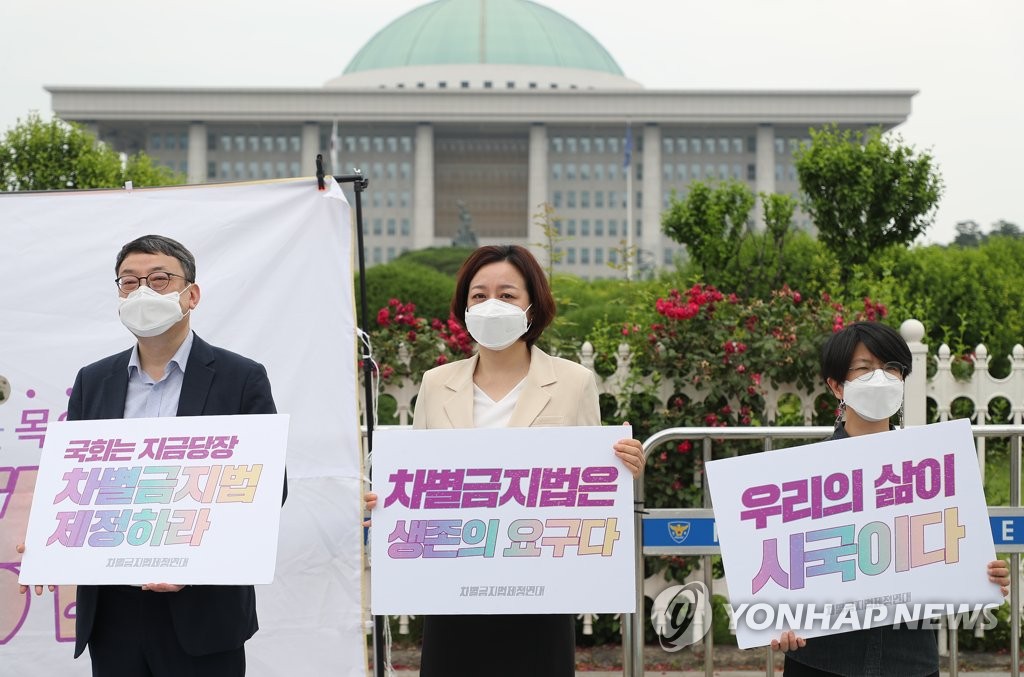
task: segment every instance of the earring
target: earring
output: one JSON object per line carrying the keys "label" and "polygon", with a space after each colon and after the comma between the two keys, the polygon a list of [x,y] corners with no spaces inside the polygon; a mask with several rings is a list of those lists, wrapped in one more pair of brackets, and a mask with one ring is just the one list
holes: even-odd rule
{"label": "earring", "polygon": [[837,428],[841,425],[846,409],[846,405],[844,400],[840,400],[838,408],[837,416],[834,423],[834,427]]}

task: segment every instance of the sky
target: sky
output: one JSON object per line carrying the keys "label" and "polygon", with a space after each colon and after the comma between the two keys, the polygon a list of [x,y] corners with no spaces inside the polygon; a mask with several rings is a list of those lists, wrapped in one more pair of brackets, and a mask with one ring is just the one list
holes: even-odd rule
{"label": "sky", "polygon": [[[917,89],[908,121],[897,129],[904,141],[935,156],[946,184],[935,222],[921,240],[942,243],[953,240],[957,221],[976,220],[985,232],[1000,218],[1024,226],[1024,200],[1021,196],[1024,158],[1024,3],[1020,0],[684,0],[542,0],[544,4],[577,22],[607,48],[627,76],[652,89]],[[422,4],[424,0],[304,0],[286,3],[270,0],[96,0],[0,0],[0,42],[5,48],[5,63],[0,72],[0,132],[33,110],[51,115],[47,85],[265,87],[317,87],[341,72],[360,47],[391,20]]]}

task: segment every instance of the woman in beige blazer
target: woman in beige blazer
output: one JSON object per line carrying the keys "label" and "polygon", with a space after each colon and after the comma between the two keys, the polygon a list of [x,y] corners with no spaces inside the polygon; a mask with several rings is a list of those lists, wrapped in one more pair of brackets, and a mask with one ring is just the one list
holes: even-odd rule
{"label": "woman in beige blazer", "polygon": [[[434,368],[424,374],[415,408],[414,428],[519,427],[601,425],[597,388],[592,373],[577,363],[547,355],[534,344],[555,316],[555,303],[542,268],[527,249],[514,245],[480,247],[468,258],[459,271],[451,308],[454,317],[462,319],[480,349],[473,357]],[[575,620],[569,615],[428,616],[424,621],[420,677],[467,675],[550,677],[572,677],[575,673]],[[636,478],[642,471],[644,460],[641,442],[623,438],[611,450]],[[375,508],[377,496],[366,494],[367,509]]]}

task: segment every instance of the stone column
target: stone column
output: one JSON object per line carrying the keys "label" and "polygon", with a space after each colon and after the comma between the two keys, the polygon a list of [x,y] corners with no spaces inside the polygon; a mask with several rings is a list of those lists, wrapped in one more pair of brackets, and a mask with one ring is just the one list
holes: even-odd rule
{"label": "stone column", "polygon": [[434,137],[433,128],[430,123],[419,123],[416,129],[414,155],[413,220],[412,224],[413,250],[433,246],[435,241],[434,158]]}
{"label": "stone column", "polygon": [[302,127],[301,136],[301,157],[299,158],[300,168],[299,176],[315,176],[316,172],[316,155],[322,152],[320,145],[320,125],[316,122],[305,122]]}
{"label": "stone column", "polygon": [[911,352],[913,361],[911,374],[906,378],[904,397],[904,418],[906,426],[923,425],[927,422],[926,416],[927,380],[927,365],[928,347],[922,341],[925,335],[925,329],[922,323],[915,319],[910,319],[903,322],[900,327],[900,333],[907,342]]}
{"label": "stone column", "polygon": [[[774,129],[771,124],[760,124],[757,129],[755,169],[756,173],[755,186],[755,194],[765,193],[770,194],[775,192],[775,168]],[[762,200],[758,197],[755,204],[755,225],[758,230],[763,232],[766,228],[764,217]]]}
{"label": "stone column", "polygon": [[193,122],[189,125],[188,138],[187,165],[187,183],[192,184],[198,184],[207,182],[207,129],[204,122]]}
{"label": "stone column", "polygon": [[535,215],[543,211],[543,203],[548,202],[548,188],[547,184],[548,168],[548,138],[546,126],[542,123],[535,123],[530,127],[529,138],[528,171],[528,202],[526,231],[527,245],[535,255],[543,268],[548,269],[550,253],[538,245],[545,242],[543,228],[536,222]]}
{"label": "stone column", "polygon": [[[636,243],[641,251],[642,261],[651,263],[656,267],[661,266],[663,261],[661,232],[662,192],[662,175],[661,171],[662,157],[661,149],[662,136],[660,128],[657,124],[649,123],[644,127],[642,160],[643,166],[643,175],[641,186],[643,201],[641,209],[642,231],[641,237]],[[635,228],[635,224],[630,224],[630,228]]]}

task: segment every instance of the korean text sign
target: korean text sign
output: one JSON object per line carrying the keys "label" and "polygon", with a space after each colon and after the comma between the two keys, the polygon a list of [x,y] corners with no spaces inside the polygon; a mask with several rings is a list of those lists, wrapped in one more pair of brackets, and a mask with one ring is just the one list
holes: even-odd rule
{"label": "korean text sign", "polygon": [[269,584],[274,577],[289,417],[279,414],[74,421],[52,424],[47,432],[33,498],[20,579],[21,584],[140,584],[162,582],[181,584]]}
{"label": "korean text sign", "polygon": [[[1002,604],[999,588],[987,580],[986,565],[995,554],[969,420],[955,421],[813,444],[785,450],[712,461],[706,465],[733,611],[745,604],[760,604],[766,611],[758,617],[739,618],[736,630],[740,648],[766,645],[790,624],[805,638],[941,615],[934,609],[946,604]],[[775,623],[766,623],[774,610],[784,609]]]}
{"label": "korean text sign", "polygon": [[371,534],[372,607],[375,614],[413,613],[452,614],[608,612],[633,612],[635,605],[633,505],[633,478],[612,450],[613,443],[631,434],[626,426],[432,430],[383,430],[374,435],[373,490],[378,496]]}

